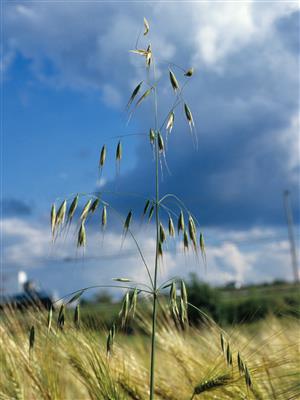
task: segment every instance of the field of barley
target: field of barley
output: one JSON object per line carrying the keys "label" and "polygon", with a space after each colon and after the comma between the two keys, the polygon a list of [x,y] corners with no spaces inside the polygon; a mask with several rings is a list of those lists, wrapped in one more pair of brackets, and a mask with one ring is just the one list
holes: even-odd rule
{"label": "field of barley", "polygon": [[[135,322],[138,327],[138,333],[117,332],[113,346],[107,353],[107,331],[96,331],[88,328],[79,323],[74,324],[71,311],[67,315],[62,326],[57,326],[56,321],[58,311],[53,312],[51,328],[49,325],[48,315],[46,311],[33,310],[22,313],[7,309],[2,316],[1,325],[1,383],[0,400],[25,399],[65,400],[134,399],[147,399],[149,395],[149,351],[151,323],[146,314],[138,311]],[[300,397],[299,350],[299,320],[292,317],[275,318],[271,316],[252,324],[236,325],[223,330],[209,318],[203,318],[201,326],[182,329],[174,324],[167,311],[161,309],[157,334],[157,342],[158,348],[156,370],[155,398],[163,400],[218,399],[296,399]]]}

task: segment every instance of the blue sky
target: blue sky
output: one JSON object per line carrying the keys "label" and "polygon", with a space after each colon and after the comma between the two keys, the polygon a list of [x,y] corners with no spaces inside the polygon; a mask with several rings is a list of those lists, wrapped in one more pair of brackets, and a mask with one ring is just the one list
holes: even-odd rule
{"label": "blue sky", "polygon": [[[168,78],[169,60],[186,68],[195,66],[195,74],[185,92],[185,98],[193,111],[199,142],[198,151],[193,145],[181,108],[175,111],[175,125],[168,142],[167,160],[171,173],[163,170],[162,192],[179,194],[196,215],[207,237],[208,272],[196,265],[194,257],[185,257],[179,244],[168,246],[162,275],[183,274],[197,270],[202,279],[219,284],[235,279],[243,283],[278,278],[291,279],[289,253],[282,202],[282,190],[290,189],[295,221],[299,224],[299,9],[297,2],[226,2],[172,3],[38,2],[4,2],[3,115],[3,191],[2,195],[3,271],[7,290],[16,290],[16,273],[21,268],[45,288],[56,289],[61,293],[77,288],[82,284],[102,283],[121,273],[125,263],[134,278],[145,279],[133,246],[128,240],[121,254],[119,249],[120,231],[115,221],[106,236],[104,249],[96,223],[90,227],[89,245],[84,258],[77,252],[73,233],[53,249],[50,244],[48,224],[50,204],[56,199],[78,192],[92,192],[99,189],[97,164],[101,145],[107,143],[108,159],[100,188],[129,192],[139,192],[146,198],[153,193],[153,160],[147,136],[133,136],[124,141],[124,158],[121,165],[121,174],[116,178],[114,156],[117,140],[113,136],[134,133],[146,133],[153,124],[152,108],[145,102],[128,126],[125,105],[132,90],[143,77],[144,69],[141,60],[127,51],[133,47],[146,15],[151,27],[149,35],[158,62],[160,120],[166,113],[173,97]],[[137,199],[126,196],[112,201],[121,212],[126,213],[130,207],[137,212],[144,207]],[[137,224],[136,230],[145,251],[151,257],[153,246],[151,225],[144,233]],[[174,66],[178,80],[183,81],[182,73]]]}

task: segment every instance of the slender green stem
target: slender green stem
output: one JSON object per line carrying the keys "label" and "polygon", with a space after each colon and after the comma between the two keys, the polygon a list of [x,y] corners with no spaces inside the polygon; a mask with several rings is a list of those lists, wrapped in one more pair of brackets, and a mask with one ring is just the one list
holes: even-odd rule
{"label": "slender green stem", "polygon": [[[151,351],[150,381],[150,400],[154,400],[154,389],[155,367],[155,350],[156,328],[157,301],[157,275],[158,269],[159,247],[159,153],[157,133],[157,128],[158,124],[157,121],[158,115],[157,106],[157,89],[155,86],[154,93],[155,121],[156,138],[155,139],[155,211],[156,219],[155,217],[156,225],[156,245],[155,262],[153,296],[152,323]],[[155,65],[153,61],[154,69],[154,80],[155,78]]]}

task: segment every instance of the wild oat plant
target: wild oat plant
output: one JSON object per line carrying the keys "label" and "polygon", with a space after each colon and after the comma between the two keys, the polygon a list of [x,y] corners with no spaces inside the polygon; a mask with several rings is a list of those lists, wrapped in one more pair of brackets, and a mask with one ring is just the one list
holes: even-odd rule
{"label": "wild oat plant", "polygon": [[[154,125],[145,134],[145,146],[151,146],[153,151],[155,178],[155,192],[152,198],[146,199],[141,203],[142,217],[150,222],[155,219],[155,250],[154,265],[149,265],[136,237],[132,223],[135,217],[130,209],[125,219],[106,198],[111,192],[87,194],[82,192],[51,206],[51,229],[53,242],[68,233],[72,222],[79,216],[76,224],[77,246],[84,249],[88,241],[88,222],[94,217],[98,222],[104,235],[111,213],[121,221],[122,236],[121,245],[130,238],[134,243],[148,278],[147,282],[136,282],[126,277],[113,278],[113,284],[100,284],[80,289],[62,297],[55,325],[52,318],[56,307],[51,307],[47,314],[32,312],[22,315],[6,310],[1,327],[1,362],[4,374],[0,399],[109,399],[113,400],[126,399],[194,399],[199,396],[205,399],[296,399],[299,392],[295,354],[297,322],[293,321],[288,322],[293,338],[287,336],[278,321],[269,321],[277,330],[277,334],[273,329],[269,340],[263,325],[255,339],[241,329],[228,334],[218,327],[209,317],[199,310],[204,326],[199,330],[188,325],[188,307],[195,307],[189,303],[185,282],[181,279],[173,278],[165,282],[158,282],[158,273],[163,264],[167,240],[181,240],[184,252],[192,251],[197,261],[200,257],[206,265],[204,237],[199,230],[199,223],[193,214],[176,194],[161,194],[162,173],[168,173],[167,156],[168,137],[176,130],[176,119],[181,115],[185,119],[192,144],[197,148],[197,134],[191,109],[185,98],[185,89],[193,77],[193,68],[184,69],[171,62],[167,62],[167,71],[158,79],[156,71],[157,61],[151,45],[148,40],[150,29],[148,21],[144,18],[144,31],[139,35],[135,49],[131,50],[132,55],[141,58],[145,69],[145,79],[134,88],[127,105],[130,120],[143,104],[152,100],[153,106]],[[105,351],[99,344],[99,333],[81,327],[79,302],[82,295],[90,289],[105,287],[126,290],[119,314],[108,330]],[[158,90],[164,77],[168,80],[174,101],[162,121],[158,119]],[[133,345],[126,344],[126,336],[121,334],[134,318],[138,328],[150,336],[150,342],[142,335],[134,337]],[[123,156],[122,136],[118,137],[114,156],[118,176]],[[100,150],[99,165],[99,175],[103,175],[109,153],[105,143]],[[69,313],[66,305],[76,303],[72,325],[65,323]],[[161,313],[156,312],[161,305]],[[149,304],[150,318],[147,308]],[[117,333],[120,339],[116,341]]]}
{"label": "wild oat plant", "polygon": [[[150,29],[148,21],[144,17],[144,33],[140,34],[136,43],[136,48],[130,52],[142,58],[145,68],[145,80],[141,81],[134,89],[127,104],[127,108],[130,120],[139,107],[146,101],[153,101],[154,126],[149,128],[149,133],[144,133],[153,149],[155,174],[155,192],[152,198],[144,200],[143,217],[147,216],[149,223],[154,215],[156,234],[156,245],[154,267],[149,265],[132,230],[133,212],[130,210],[122,222],[123,226],[122,244],[128,233],[134,241],[148,276],[148,282],[133,282],[126,277],[113,279],[120,284],[108,286],[127,290],[119,316],[109,331],[107,341],[107,352],[111,355],[116,331],[125,328],[130,316],[134,318],[139,296],[146,295],[152,297],[152,311],[150,379],[149,386],[151,400],[154,396],[157,306],[161,292],[170,289],[170,309],[173,317],[183,328],[188,321],[187,315],[188,299],[184,280],[172,279],[159,285],[158,280],[158,272],[163,256],[167,235],[171,238],[175,239],[175,228],[173,218],[177,219],[177,234],[182,237],[184,251],[192,250],[197,256],[199,249],[205,262],[205,251],[203,234],[201,232],[198,239],[197,229],[199,225],[196,218],[186,207],[179,197],[174,194],[160,195],[161,177],[165,168],[168,172],[166,144],[175,124],[175,112],[182,113],[187,123],[194,145],[197,146],[197,136],[192,112],[184,97],[184,90],[193,75],[193,68],[184,69],[173,63],[169,63],[167,72],[174,98],[173,104],[162,121],[158,120],[158,92],[161,81],[157,79],[156,66],[156,58],[148,39]],[[72,199],[63,199],[57,210],[54,203],[51,210],[51,226],[53,241],[65,230],[69,228],[81,199],[85,199],[85,204],[82,209],[79,219],[77,241],[77,247],[85,247],[87,240],[87,220],[93,217],[100,219],[103,232],[106,228],[107,222],[107,214],[112,213],[119,215],[111,203],[105,200],[105,191],[94,194],[78,194]],[[117,174],[120,174],[120,165],[123,157],[122,136],[120,136],[116,147],[115,156]],[[101,148],[99,162],[99,172],[101,176],[108,156],[105,143]],[[88,288],[84,288],[72,294],[68,304],[76,301]],[[167,202],[171,199],[175,202],[180,211],[173,210]],[[59,325],[63,325],[63,304],[59,316]],[[139,45],[143,35],[146,45]],[[175,70],[179,72],[181,81],[176,77]],[[167,217],[168,230],[163,224]],[[101,211],[101,219],[97,214],[99,207]],[[179,286],[181,295],[177,295]]]}

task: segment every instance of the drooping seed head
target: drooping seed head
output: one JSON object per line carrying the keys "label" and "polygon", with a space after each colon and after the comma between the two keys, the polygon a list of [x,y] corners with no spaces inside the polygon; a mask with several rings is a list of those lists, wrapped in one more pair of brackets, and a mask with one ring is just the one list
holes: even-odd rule
{"label": "drooping seed head", "polygon": [[124,223],[124,231],[126,231],[127,232],[129,228],[132,218],[132,211],[129,211],[129,212]]}
{"label": "drooping seed head", "polygon": [[67,220],[70,224],[72,220],[78,205],[79,195],[77,194],[72,201],[69,208],[68,213]]}
{"label": "drooping seed head", "polygon": [[204,239],[203,233],[200,233],[200,241],[199,239],[200,244],[200,248],[203,261],[206,267],[206,253]]}
{"label": "drooping seed head", "polygon": [[105,228],[107,223],[107,212],[106,205],[104,205],[102,211],[101,224],[102,222],[102,228]]}
{"label": "drooping seed head", "polygon": [[187,293],[186,286],[183,280],[181,280],[181,297],[186,307],[187,307],[188,302],[188,298]]}
{"label": "drooping seed head", "polygon": [[85,228],[84,219],[81,223],[78,233],[77,246],[78,247],[85,247],[86,245],[86,232]]}
{"label": "drooping seed head", "polygon": [[146,18],[144,16],[144,28],[145,28],[144,32],[144,36],[146,36],[148,34],[149,30],[150,29],[149,24]]}
{"label": "drooping seed head", "polygon": [[160,240],[162,243],[166,240],[166,236],[164,228],[162,224],[163,223],[160,223],[159,228]]}
{"label": "drooping seed head", "polygon": [[100,157],[99,164],[100,168],[104,168],[103,167],[105,163],[106,157],[106,145],[103,145],[103,146],[100,153]]}
{"label": "drooping seed head", "polygon": [[161,241],[159,241],[158,246],[158,256],[162,258],[163,258],[163,246]]}
{"label": "drooping seed head", "polygon": [[84,206],[82,212],[80,216],[80,220],[83,221],[85,221],[90,210],[90,208],[92,201],[93,200],[89,199]]}
{"label": "drooping seed head", "polygon": [[188,105],[185,102],[184,107],[184,109],[187,120],[189,124],[190,128],[194,127],[194,122],[192,114],[190,109]]}
{"label": "drooping seed head", "polygon": [[160,153],[164,153],[165,149],[164,145],[164,141],[162,136],[159,131],[157,135],[158,143],[158,148]]}
{"label": "drooping seed head", "polygon": [[175,115],[173,111],[169,114],[169,115],[166,126],[166,129],[168,132],[170,134],[173,128],[174,124]]}
{"label": "drooping seed head", "polygon": [[136,287],[132,293],[130,304],[130,311],[132,311],[132,317],[134,318],[136,311],[137,304],[138,292],[137,288]]}
{"label": "drooping seed head", "polygon": [[171,69],[169,69],[169,76],[172,87],[175,92],[179,89],[179,84],[176,78],[174,73],[173,73]]}
{"label": "drooping seed head", "polygon": [[183,240],[184,250],[188,250],[189,246],[188,235],[186,229],[184,229],[183,236]]}
{"label": "drooping seed head", "polygon": [[93,214],[96,210],[98,207],[100,203],[100,201],[98,198],[94,200],[90,207],[90,211],[89,209],[90,213],[92,213]]}
{"label": "drooping seed head", "polygon": [[122,145],[120,140],[117,145],[116,152],[116,161],[120,162],[122,158]]}
{"label": "drooping seed head", "polygon": [[169,231],[169,235],[172,237],[175,237],[175,230],[173,221],[171,217],[169,215],[168,227]]}
{"label": "drooping seed head", "polygon": [[54,237],[56,224],[56,208],[54,203],[51,208],[50,218],[51,228],[52,237]]}
{"label": "drooping seed head", "polygon": [[188,77],[191,77],[192,76],[194,72],[194,68],[191,68],[187,70],[184,75]]}
{"label": "drooping seed head", "polygon": [[66,212],[67,203],[65,199],[61,204],[58,210],[56,215],[55,226],[59,226],[59,225],[64,223]]}
{"label": "drooping seed head", "polygon": [[151,146],[153,146],[155,142],[155,133],[153,129],[151,128],[149,132],[149,139]]}
{"label": "drooping seed head", "polygon": [[141,81],[135,88],[132,93],[130,98],[127,104],[127,108],[129,108],[135,98],[139,92],[141,87],[143,83],[143,81]]}
{"label": "drooping seed head", "polygon": [[152,88],[150,88],[146,90],[143,94],[138,100],[135,105],[135,108],[137,108],[150,94],[152,90]]}
{"label": "drooping seed head", "polygon": [[178,235],[180,231],[184,231],[185,227],[184,216],[182,211],[180,211],[180,214],[178,220]]}
{"label": "drooping seed head", "polygon": [[188,226],[189,233],[190,239],[191,240],[195,251],[197,251],[197,241],[196,230],[196,226],[193,219],[191,215],[189,215]]}

